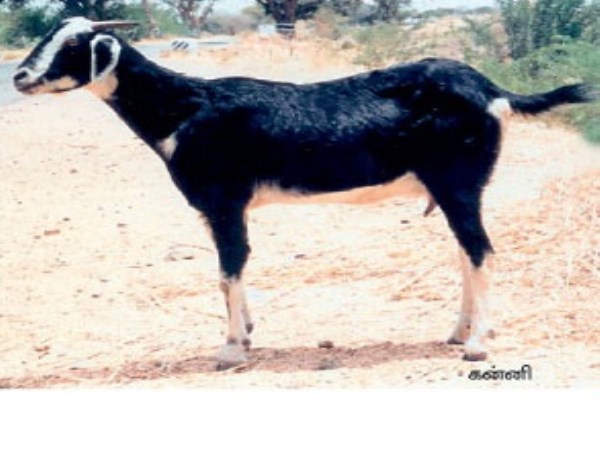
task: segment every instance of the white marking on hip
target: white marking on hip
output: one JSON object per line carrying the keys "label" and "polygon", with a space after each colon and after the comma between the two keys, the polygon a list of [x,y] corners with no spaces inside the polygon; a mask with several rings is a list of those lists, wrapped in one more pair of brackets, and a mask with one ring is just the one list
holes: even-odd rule
{"label": "white marking on hip", "polygon": [[173,155],[176,150],[178,143],[176,136],[176,131],[166,138],[160,141],[156,145],[156,149],[165,161],[170,161]]}
{"label": "white marking on hip", "polygon": [[344,191],[325,193],[306,193],[292,189],[283,189],[275,183],[266,183],[260,184],[255,188],[253,197],[248,208],[255,208],[270,204],[325,204],[330,203],[353,204],[357,205],[377,203],[397,196],[412,197],[418,197],[428,195],[427,189],[417,178],[414,174],[409,173],[388,183],[372,186],[360,187]]}
{"label": "white marking on hip", "polygon": [[487,112],[502,121],[507,120],[512,113],[512,109],[509,102],[507,98],[496,98],[488,105]]}

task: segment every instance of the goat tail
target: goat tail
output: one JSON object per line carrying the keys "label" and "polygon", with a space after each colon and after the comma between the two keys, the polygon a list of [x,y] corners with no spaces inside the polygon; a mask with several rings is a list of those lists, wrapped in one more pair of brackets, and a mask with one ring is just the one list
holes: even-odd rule
{"label": "goat tail", "polygon": [[596,86],[589,84],[582,83],[563,86],[551,91],[544,93],[529,95],[520,95],[508,92],[504,92],[504,96],[508,101],[513,111],[523,114],[530,114],[535,115],[551,109],[557,106],[564,104],[585,103],[600,100],[600,86]]}

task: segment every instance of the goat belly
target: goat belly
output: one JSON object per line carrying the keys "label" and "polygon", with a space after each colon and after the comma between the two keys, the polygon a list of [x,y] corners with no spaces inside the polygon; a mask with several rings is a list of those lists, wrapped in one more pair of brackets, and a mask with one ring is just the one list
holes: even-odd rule
{"label": "goat belly", "polygon": [[296,189],[285,189],[274,183],[263,183],[256,185],[248,208],[256,208],[270,204],[325,204],[332,203],[361,205],[381,202],[394,197],[419,197],[428,195],[427,189],[417,178],[414,174],[408,173],[390,182],[372,186],[359,187],[343,191],[331,192],[309,192]]}

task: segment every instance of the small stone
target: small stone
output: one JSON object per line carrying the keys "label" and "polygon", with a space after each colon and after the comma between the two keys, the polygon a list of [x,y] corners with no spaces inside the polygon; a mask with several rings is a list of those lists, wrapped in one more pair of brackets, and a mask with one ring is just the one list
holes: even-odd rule
{"label": "small stone", "polygon": [[170,251],[165,257],[165,261],[174,262],[184,260],[194,260],[197,256],[197,252],[192,248],[179,248]]}
{"label": "small stone", "polygon": [[317,370],[332,370],[338,367],[338,364],[333,360],[329,359],[325,359],[320,362],[317,368]]}
{"label": "small stone", "polygon": [[332,341],[328,340],[323,340],[318,342],[318,347],[321,348],[330,349],[334,347],[334,343]]}

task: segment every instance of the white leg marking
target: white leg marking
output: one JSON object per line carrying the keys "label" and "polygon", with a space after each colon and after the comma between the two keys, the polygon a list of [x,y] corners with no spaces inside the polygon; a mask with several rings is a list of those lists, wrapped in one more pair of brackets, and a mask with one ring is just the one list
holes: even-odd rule
{"label": "white leg marking", "polygon": [[177,137],[176,138],[176,132],[166,138],[160,141],[156,145],[156,149],[165,161],[169,161],[171,160],[176,149],[178,144]]}
{"label": "white leg marking", "polygon": [[468,257],[462,247],[459,244],[459,255],[461,267],[462,279],[462,299],[460,315],[456,326],[449,340],[450,343],[458,344],[462,344],[466,342],[470,335],[470,329],[473,295],[470,271],[470,262]]}
{"label": "white leg marking", "polygon": [[247,359],[245,350],[250,344],[246,324],[249,323],[249,317],[243,284],[241,280],[233,278],[223,278],[220,284],[221,290],[223,291],[228,311],[228,330],[226,343],[221,349],[218,356],[218,369],[223,370],[244,363]]}
{"label": "white leg marking", "polygon": [[491,286],[492,266],[492,257],[489,253],[485,258],[481,267],[474,267],[466,254],[461,248],[461,259],[463,270],[463,300],[462,309],[458,324],[452,336],[456,341],[465,342],[465,358],[471,360],[481,360],[487,358],[487,351],[484,343],[491,331],[491,327],[489,323],[489,291]]}

